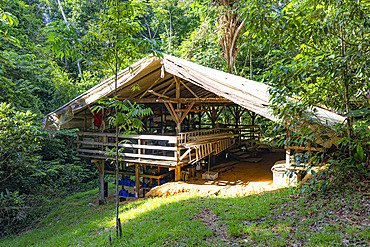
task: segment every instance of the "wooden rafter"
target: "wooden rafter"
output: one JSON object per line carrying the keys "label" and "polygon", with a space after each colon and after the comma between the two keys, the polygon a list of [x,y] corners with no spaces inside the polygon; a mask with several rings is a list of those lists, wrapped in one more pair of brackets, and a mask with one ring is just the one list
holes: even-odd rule
{"label": "wooden rafter", "polygon": [[226,105],[225,103],[219,112],[218,112],[216,116],[216,121],[220,115],[226,106]]}
{"label": "wooden rafter", "polygon": [[171,81],[173,82],[169,85],[170,86],[166,88],[162,93],[164,96],[166,94],[169,89],[170,91],[170,88],[174,85],[175,81]]}
{"label": "wooden rafter", "polygon": [[194,105],[196,103],[194,102],[191,103],[190,102],[186,108],[186,110],[182,115],[182,116],[180,120],[180,124],[181,124],[189,112]]}
{"label": "wooden rafter", "polygon": [[91,160],[97,167],[101,175],[103,172],[100,166],[99,161],[100,160],[96,160],[95,159]]}
{"label": "wooden rafter", "polygon": [[174,119],[176,123],[179,123],[179,119],[172,105],[172,103],[165,102],[165,105],[167,109],[170,113],[171,115]]}
{"label": "wooden rafter", "polygon": [[[142,103],[162,103],[166,102],[171,103],[187,103],[192,102],[204,104],[211,103],[228,104],[226,103],[234,104],[233,102],[227,99],[221,98],[178,98],[180,99],[172,98],[165,99],[149,98],[145,98],[141,99],[135,98],[131,98],[130,100],[131,102]],[[121,100],[127,99],[125,98],[118,98]]]}
{"label": "wooden rafter", "polygon": [[154,86],[163,78],[160,77],[152,83],[149,87],[139,98],[140,99],[142,99],[153,87]]}
{"label": "wooden rafter", "polygon": [[148,92],[159,97],[166,98],[170,98],[170,97],[163,94],[158,93],[152,90],[148,90]]}
{"label": "wooden rafter", "polygon": [[198,98],[200,97],[189,88],[191,87],[189,87],[181,80],[179,80],[182,85],[184,85],[184,86],[191,94],[197,98]]}

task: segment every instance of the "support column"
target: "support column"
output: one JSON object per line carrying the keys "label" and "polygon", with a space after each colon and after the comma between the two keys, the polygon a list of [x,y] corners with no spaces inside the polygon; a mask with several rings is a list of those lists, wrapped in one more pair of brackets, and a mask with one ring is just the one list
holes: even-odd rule
{"label": "support column", "polygon": [[200,112],[199,110],[198,114],[199,123],[198,127],[199,131],[201,128],[201,124],[202,114],[203,116],[201,109],[202,111],[202,107],[200,106],[199,107]]}
{"label": "support column", "polygon": [[180,181],[181,179],[181,167],[180,166],[176,166],[175,169],[175,181]]}
{"label": "support column", "polygon": [[104,189],[104,161],[97,161],[100,169],[99,170],[99,205],[103,205],[105,204]]}
{"label": "support column", "polygon": [[136,198],[139,198],[140,194],[140,166],[139,164],[135,164],[135,186],[136,184],[135,192]]}
{"label": "support column", "polygon": [[[180,99],[181,95],[180,97],[180,82],[176,76],[174,76],[174,78],[176,82],[176,99]],[[177,132],[176,132],[177,134],[181,132],[181,122],[178,122],[177,125]],[[181,108],[181,103],[177,103],[177,110],[180,110]],[[181,119],[181,113],[179,112],[177,112],[178,119]]]}

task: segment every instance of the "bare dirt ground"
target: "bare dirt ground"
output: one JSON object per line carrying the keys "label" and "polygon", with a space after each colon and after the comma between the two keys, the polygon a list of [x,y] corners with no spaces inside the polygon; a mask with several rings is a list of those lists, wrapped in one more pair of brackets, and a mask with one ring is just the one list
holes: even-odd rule
{"label": "bare dirt ground", "polygon": [[[271,170],[271,168],[277,160],[281,160],[285,158],[285,153],[281,151],[274,152],[261,154],[263,160],[257,163],[239,162],[232,166],[232,169],[221,173],[217,179],[213,181],[203,179],[199,177],[194,177],[185,182],[170,182],[154,188],[145,195],[148,197],[163,197],[173,195],[185,194],[200,195],[213,195],[213,194],[232,197],[233,196],[239,196],[266,191],[276,190],[278,188],[273,185],[273,176]],[[226,159],[222,160],[216,160],[218,164],[227,163],[233,160],[231,159]]]}

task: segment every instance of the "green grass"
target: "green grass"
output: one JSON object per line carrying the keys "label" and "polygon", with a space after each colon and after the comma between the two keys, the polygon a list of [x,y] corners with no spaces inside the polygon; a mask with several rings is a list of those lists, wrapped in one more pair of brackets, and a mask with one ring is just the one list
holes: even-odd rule
{"label": "green grass", "polygon": [[173,197],[142,200],[120,206],[120,217],[122,222],[123,238],[117,239],[115,230],[114,204],[103,206],[95,206],[90,202],[97,194],[97,190],[77,194],[64,200],[58,205],[39,223],[37,228],[18,236],[9,237],[0,241],[0,246],[109,246],[109,234],[112,240],[111,246],[225,246],[233,244],[240,246],[287,246],[295,244],[306,246],[327,246],[366,245],[370,242],[369,217],[369,201],[365,194],[353,193],[337,194],[313,198],[298,194],[294,189],[288,189],[275,192],[236,198],[214,197]]}

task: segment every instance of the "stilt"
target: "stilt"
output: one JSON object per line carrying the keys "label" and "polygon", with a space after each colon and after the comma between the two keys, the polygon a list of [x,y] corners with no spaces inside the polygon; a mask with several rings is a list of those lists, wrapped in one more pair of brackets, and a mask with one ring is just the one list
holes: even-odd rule
{"label": "stilt", "polygon": [[140,194],[140,166],[139,164],[135,164],[135,183],[136,187],[135,192],[136,198],[139,198]]}
{"label": "stilt", "polygon": [[176,166],[175,169],[175,181],[180,181],[181,179],[181,167],[180,166]]}
{"label": "stilt", "polygon": [[99,205],[103,205],[105,204],[104,189],[104,161],[97,161],[100,168],[99,171]]}

